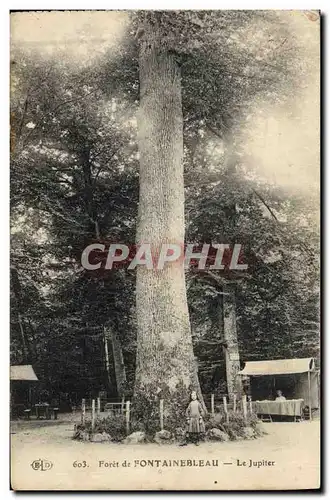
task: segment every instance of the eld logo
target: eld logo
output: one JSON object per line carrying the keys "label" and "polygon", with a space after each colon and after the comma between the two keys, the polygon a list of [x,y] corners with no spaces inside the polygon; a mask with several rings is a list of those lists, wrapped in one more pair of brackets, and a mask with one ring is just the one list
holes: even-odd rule
{"label": "eld logo", "polygon": [[53,463],[47,460],[44,460],[40,459],[38,460],[34,460],[31,464],[32,469],[38,471],[45,471],[49,470],[53,467]]}

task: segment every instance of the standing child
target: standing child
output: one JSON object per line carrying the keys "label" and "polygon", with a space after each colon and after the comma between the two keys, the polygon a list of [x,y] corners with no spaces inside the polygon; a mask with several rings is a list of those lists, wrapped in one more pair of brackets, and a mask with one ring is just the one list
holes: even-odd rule
{"label": "standing child", "polygon": [[196,392],[194,390],[191,394],[191,401],[188,406],[186,413],[188,424],[188,432],[189,440],[199,446],[200,435],[205,432],[205,426],[203,420],[204,411],[200,402],[198,401]]}

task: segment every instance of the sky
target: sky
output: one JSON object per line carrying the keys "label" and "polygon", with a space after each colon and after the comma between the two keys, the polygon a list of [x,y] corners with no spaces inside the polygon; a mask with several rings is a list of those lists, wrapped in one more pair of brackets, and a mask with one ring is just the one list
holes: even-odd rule
{"label": "sky", "polygon": [[253,156],[255,168],[260,177],[291,192],[300,193],[304,195],[315,194],[319,193],[320,155],[320,65],[319,40],[319,20],[309,18],[304,12],[285,12],[285,17],[296,40],[297,48],[296,62],[298,73],[299,87],[292,90],[292,97],[284,108],[276,103],[260,106],[254,110],[244,128],[245,148],[248,153]]}
{"label": "sky", "polygon": [[93,11],[69,11],[61,12],[54,11],[50,12],[11,13],[11,40],[13,44],[21,44],[27,49],[37,51],[45,56],[60,53],[69,60],[78,62],[80,64],[87,64],[95,62],[95,58],[110,50],[115,53],[128,28],[129,14],[124,11],[109,11],[105,12]]}

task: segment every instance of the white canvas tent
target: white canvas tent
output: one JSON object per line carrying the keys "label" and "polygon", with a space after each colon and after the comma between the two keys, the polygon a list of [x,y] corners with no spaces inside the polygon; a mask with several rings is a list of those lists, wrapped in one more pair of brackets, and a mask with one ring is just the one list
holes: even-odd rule
{"label": "white canvas tent", "polygon": [[14,365],[10,367],[10,380],[13,381],[38,381],[38,379],[33,369],[32,365]]}
{"label": "white canvas tent", "polygon": [[245,368],[238,373],[244,375],[253,376],[274,375],[293,374],[306,373],[315,370],[315,363],[313,358],[303,358],[299,359],[270,360],[262,361],[250,361],[245,363]]}
{"label": "white canvas tent", "polygon": [[284,375],[291,375],[294,377],[295,385],[295,397],[304,399],[310,410],[310,416],[312,408],[319,408],[319,373],[315,368],[315,362],[314,358],[301,358],[299,359],[267,360],[261,361],[249,361],[245,363],[244,369],[237,373],[239,375],[249,377],[261,377],[270,376],[274,377]]}
{"label": "white canvas tent", "polygon": [[32,365],[14,365],[10,367],[11,396],[11,404],[13,408],[27,404],[31,404],[33,387],[38,380],[33,368]]}

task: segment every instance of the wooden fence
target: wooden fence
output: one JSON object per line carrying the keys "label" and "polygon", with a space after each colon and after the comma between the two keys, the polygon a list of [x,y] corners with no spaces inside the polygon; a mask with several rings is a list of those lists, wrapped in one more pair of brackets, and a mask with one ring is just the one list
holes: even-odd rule
{"label": "wooden fence", "polygon": [[[122,400],[119,403],[118,400],[104,400],[98,399],[82,399],[81,408],[81,422],[84,426],[86,422],[86,415],[90,415],[92,430],[94,430],[96,421],[100,418],[102,412],[102,417],[110,415],[125,419],[127,435],[130,431],[131,402]],[[242,414],[245,421],[248,419],[248,415],[254,413],[254,405],[250,397],[244,396],[240,399],[234,397],[230,402],[227,396],[223,396],[222,399],[216,398],[214,394],[209,395],[203,395],[205,404],[212,417],[218,413],[222,413],[225,417],[226,421],[229,423],[232,413],[237,414]],[[164,405],[167,405],[162,398],[159,402],[159,429],[164,430]]]}
{"label": "wooden fence", "polygon": [[81,423],[84,425],[86,422],[86,415],[90,414],[91,416],[90,421],[91,419],[92,432],[95,427],[96,420],[100,418],[102,412],[103,416],[115,416],[119,418],[125,418],[126,426],[126,431],[129,435],[130,425],[130,410],[131,402],[123,400],[119,402],[112,400],[105,400],[101,401],[101,398],[95,399],[82,399],[81,408]]}
{"label": "wooden fence", "polygon": [[207,395],[207,394],[203,396],[205,405],[208,411],[213,415],[216,413],[223,413],[227,416],[231,412],[236,413],[240,413],[247,418],[247,415],[255,413],[256,408],[255,404],[250,396],[244,396],[240,399],[234,395],[230,401],[227,395],[220,398],[213,394]]}

